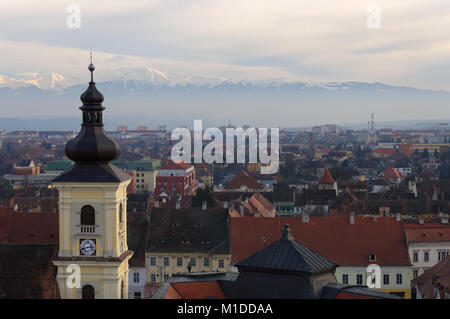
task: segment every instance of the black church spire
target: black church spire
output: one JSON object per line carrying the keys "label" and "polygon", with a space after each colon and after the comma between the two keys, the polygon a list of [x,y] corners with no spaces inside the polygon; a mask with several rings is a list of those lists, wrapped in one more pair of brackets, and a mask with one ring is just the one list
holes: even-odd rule
{"label": "black church spire", "polygon": [[98,91],[93,80],[93,73],[95,69],[91,55],[91,63],[88,68],[91,73],[91,80],[87,89],[82,94],[80,98],[83,104],[80,108],[82,112],[82,121],[80,133],[73,139],[68,142],[65,149],[66,156],[77,163],[103,163],[111,161],[118,157],[120,153],[120,148],[117,142],[107,136],[104,130],[102,115],[104,108],[102,104],[104,98],[103,94]]}

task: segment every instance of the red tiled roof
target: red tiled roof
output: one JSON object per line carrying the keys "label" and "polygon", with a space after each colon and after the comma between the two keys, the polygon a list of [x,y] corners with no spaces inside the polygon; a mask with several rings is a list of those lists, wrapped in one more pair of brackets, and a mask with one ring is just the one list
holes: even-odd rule
{"label": "red tiled roof", "polygon": [[377,148],[373,150],[372,153],[376,153],[380,154],[391,155],[397,152],[396,151],[394,148]]}
{"label": "red tiled roof", "polygon": [[217,299],[225,299],[225,294],[220,286],[217,281],[212,281],[208,282],[195,282],[173,283],[171,284],[166,294],[165,299],[202,299],[214,297],[212,298]]}
{"label": "red tiled roof", "polygon": [[450,287],[450,282],[447,283],[449,284],[447,287],[446,285],[450,275],[450,257],[447,257],[446,259],[440,262],[431,268],[427,270],[420,276],[413,281],[416,283],[422,295],[423,295],[428,299],[435,299],[434,285],[433,281],[447,288]]}
{"label": "red tiled roof", "polygon": [[328,169],[325,169],[324,173],[320,180],[319,181],[320,184],[330,184],[334,183],[334,179],[332,177]]}
{"label": "red tiled roof", "polygon": [[161,168],[159,169],[162,170],[186,170],[193,166],[192,164],[183,162],[178,163],[172,162],[174,161],[169,161],[168,163]]}
{"label": "red tiled roof", "polygon": [[382,173],[382,174],[385,178],[394,179],[403,178],[404,176],[396,169],[392,167],[387,167]]}
{"label": "red tiled roof", "polygon": [[12,243],[57,243],[59,239],[59,227],[58,214],[52,213],[14,213],[9,242]]}
{"label": "red tiled roof", "polygon": [[340,292],[336,295],[336,299],[381,299],[383,298],[378,298],[373,296],[358,294],[353,293],[349,292]]}
{"label": "red tiled roof", "polygon": [[450,224],[442,224],[435,223],[431,224],[405,224],[404,229],[408,242],[431,242],[446,241],[450,241]]}
{"label": "red tiled roof", "polygon": [[269,201],[262,195],[258,193],[254,193],[248,200],[250,205],[254,210],[259,212],[264,217],[275,217],[275,208],[273,204]]}
{"label": "red tiled roof", "polygon": [[239,212],[235,209],[233,209],[229,214],[230,217],[241,217]]}
{"label": "red tiled roof", "polygon": [[249,189],[263,189],[263,185],[256,180],[252,177],[245,171],[243,171],[238,174],[227,184],[225,188],[228,189],[239,189],[243,186],[245,186]]}
{"label": "red tiled roof", "polygon": [[0,207],[0,242],[8,242],[10,237],[12,223],[14,214],[14,210],[10,208],[6,208]]}
{"label": "red tiled roof", "polygon": [[283,218],[255,218],[247,217],[230,219],[230,228],[231,250],[232,255],[231,262],[236,263],[264,248],[264,237],[268,246],[278,239],[284,224],[289,224],[295,240],[320,254],[330,260],[342,266],[366,266],[370,264],[369,257],[371,253],[376,253],[376,264],[383,266],[406,266],[410,265],[402,224],[398,222],[393,218],[379,218],[375,220],[371,218],[355,217],[355,224],[349,224],[349,217],[310,217],[308,223],[302,223],[300,218],[291,217]]}

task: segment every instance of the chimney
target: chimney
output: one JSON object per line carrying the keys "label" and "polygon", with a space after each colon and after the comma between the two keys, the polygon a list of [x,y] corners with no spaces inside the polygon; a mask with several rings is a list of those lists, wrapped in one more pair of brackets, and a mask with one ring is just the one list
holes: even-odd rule
{"label": "chimney", "polygon": [[223,208],[226,209],[228,208],[228,201],[224,201],[223,204]]}
{"label": "chimney", "polygon": [[302,213],[302,218],[301,220],[302,222],[307,223],[309,222],[309,213],[305,211]]}
{"label": "chimney", "polygon": [[420,224],[424,224],[424,217],[422,216],[420,216],[419,221]]}
{"label": "chimney", "polygon": [[352,212],[350,214],[350,224],[355,224],[355,214],[356,213]]}
{"label": "chimney", "polygon": [[205,210],[207,209],[207,203],[208,202],[204,201],[202,203],[202,209]]}
{"label": "chimney", "polygon": [[448,224],[448,213],[446,213],[442,215],[441,219],[441,223],[444,224]]}
{"label": "chimney", "polygon": [[244,217],[244,206],[242,205],[239,206],[240,212],[240,216],[243,217]]}
{"label": "chimney", "polygon": [[396,221],[401,221],[401,214],[400,213],[396,213]]}
{"label": "chimney", "polygon": [[176,201],[176,207],[175,207],[178,211],[180,209],[180,205],[181,201],[182,200],[178,199]]}

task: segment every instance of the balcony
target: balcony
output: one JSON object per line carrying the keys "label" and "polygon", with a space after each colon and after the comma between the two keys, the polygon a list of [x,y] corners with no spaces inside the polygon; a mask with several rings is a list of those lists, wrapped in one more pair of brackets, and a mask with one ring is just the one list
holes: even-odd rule
{"label": "balcony", "polygon": [[80,230],[81,234],[95,234],[95,228],[97,228],[93,225],[90,225],[86,226],[80,226]]}

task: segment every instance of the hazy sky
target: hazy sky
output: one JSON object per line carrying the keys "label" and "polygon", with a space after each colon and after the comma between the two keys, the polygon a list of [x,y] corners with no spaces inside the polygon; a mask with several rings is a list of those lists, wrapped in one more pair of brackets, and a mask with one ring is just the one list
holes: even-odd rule
{"label": "hazy sky", "polygon": [[[28,72],[56,72],[74,77],[85,76],[89,48],[94,51],[97,68],[135,67],[148,66],[162,71],[215,76],[233,79],[264,79],[281,78],[314,82],[350,81],[382,82],[394,85],[408,85],[420,88],[450,90],[450,0],[440,0],[270,0],[86,0],[1,0],[0,7],[0,74],[14,74]],[[373,29],[367,28],[368,6],[374,3],[381,7],[381,28]],[[68,16],[67,7],[76,3],[81,9],[81,28],[68,28],[66,21]]]}

